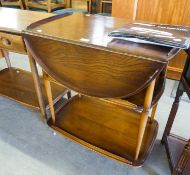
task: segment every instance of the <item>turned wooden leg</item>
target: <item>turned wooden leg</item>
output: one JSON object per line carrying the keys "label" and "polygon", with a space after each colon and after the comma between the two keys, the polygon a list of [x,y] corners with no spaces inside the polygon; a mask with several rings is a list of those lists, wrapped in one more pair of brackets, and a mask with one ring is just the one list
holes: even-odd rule
{"label": "turned wooden leg", "polygon": [[55,115],[54,104],[52,94],[50,81],[46,79],[44,79],[44,83],[47,96],[49,104],[51,115],[53,123],[55,123]]}
{"label": "turned wooden leg", "polygon": [[151,118],[151,122],[153,122],[155,117],[156,112],[158,104],[154,105],[153,109],[152,107]]}
{"label": "turned wooden leg", "polygon": [[181,100],[181,96],[183,95],[183,91],[179,88],[180,86],[179,84],[176,94],[175,101],[173,103],[170,113],[166,126],[164,132],[162,139],[161,143],[162,142],[163,144],[166,138],[170,133],[175,117],[178,109],[180,100]]}
{"label": "turned wooden leg", "polygon": [[44,99],[42,94],[42,90],[40,82],[40,80],[37,68],[36,63],[31,54],[28,51],[28,55],[31,69],[32,75],[33,75],[34,83],[37,95],[39,104],[42,117],[43,120],[47,121],[46,114]]}
{"label": "turned wooden leg", "polygon": [[146,91],[145,99],[144,104],[143,110],[140,118],[140,123],[138,135],[136,151],[135,156],[135,160],[137,160],[139,155],[143,139],[143,138],[145,131],[148,119],[148,116],[150,111],[152,100],[155,84],[155,81],[157,80],[153,80],[150,84]]}
{"label": "turned wooden leg", "polygon": [[176,166],[174,169],[173,174],[171,175],[182,175],[184,171],[186,166],[187,166],[188,162],[190,159],[190,140],[189,140],[184,149]]}
{"label": "turned wooden leg", "polygon": [[11,68],[11,64],[8,51],[4,50],[2,50],[3,55],[5,58],[6,63],[8,68]]}

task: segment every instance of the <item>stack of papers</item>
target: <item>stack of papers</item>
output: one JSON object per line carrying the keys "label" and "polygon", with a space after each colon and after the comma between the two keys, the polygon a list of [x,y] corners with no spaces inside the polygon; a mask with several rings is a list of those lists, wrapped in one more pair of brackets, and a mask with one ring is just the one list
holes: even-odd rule
{"label": "stack of papers", "polygon": [[170,25],[153,23],[139,22],[132,22],[123,27],[113,31],[109,34],[110,37],[139,43],[153,44],[156,45],[162,45],[164,46],[177,48],[188,49],[190,45],[190,27],[187,27],[175,25]]}

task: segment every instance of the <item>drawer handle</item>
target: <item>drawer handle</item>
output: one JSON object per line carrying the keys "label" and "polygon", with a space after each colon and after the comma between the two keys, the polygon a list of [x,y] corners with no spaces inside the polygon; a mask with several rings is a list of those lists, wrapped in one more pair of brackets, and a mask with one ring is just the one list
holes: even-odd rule
{"label": "drawer handle", "polygon": [[2,41],[3,45],[8,46],[12,45],[11,44],[11,41],[10,40],[6,38],[2,38]]}

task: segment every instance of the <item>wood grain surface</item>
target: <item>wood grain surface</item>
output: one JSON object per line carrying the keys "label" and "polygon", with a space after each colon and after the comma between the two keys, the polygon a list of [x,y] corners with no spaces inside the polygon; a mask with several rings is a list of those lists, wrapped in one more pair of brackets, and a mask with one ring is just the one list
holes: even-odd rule
{"label": "wood grain surface", "polygon": [[153,145],[157,131],[157,123],[154,121],[152,124],[148,123],[147,125],[139,158],[137,161],[134,161],[134,157],[136,148],[136,143],[138,134],[138,130],[140,117],[140,113],[125,108],[118,105],[112,104],[107,101],[102,101],[101,99],[85,97],[75,96],[68,103],[58,114],[56,120],[55,125],[52,125],[50,120],[49,122],[50,126],[65,136],[77,142],[94,150],[95,151],[120,161],[136,166],[140,166],[145,160]]}

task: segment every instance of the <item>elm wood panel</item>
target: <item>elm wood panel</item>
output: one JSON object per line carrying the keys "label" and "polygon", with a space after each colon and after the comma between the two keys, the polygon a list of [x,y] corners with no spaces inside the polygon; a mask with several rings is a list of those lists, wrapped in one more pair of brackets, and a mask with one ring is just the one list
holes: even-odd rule
{"label": "elm wood panel", "polygon": [[138,5],[136,18],[137,20],[141,20],[155,22],[171,24],[182,25],[190,26],[190,21],[188,20],[190,17],[190,12],[189,14],[190,9],[190,5],[189,7],[190,1],[188,0],[168,0],[167,2],[167,4],[165,0],[138,0]]}
{"label": "elm wood panel", "polygon": [[153,61],[132,56],[125,55],[92,48],[88,48],[83,46],[72,44],[67,43],[39,37],[35,36],[26,35],[24,36],[26,45],[36,61],[42,68],[48,74],[57,81],[70,89],[71,89],[83,94],[98,97],[107,98],[124,97],[131,96],[139,92],[147,86],[153,79],[159,75],[162,70],[166,67],[164,63]]}
{"label": "elm wood panel", "polygon": [[[166,150],[169,157],[169,161],[172,172],[173,171],[177,164],[183,151],[186,144],[187,144],[187,140],[185,140],[177,136],[173,135],[169,135],[166,139]],[[185,169],[184,170],[183,174],[181,175],[189,175],[190,171],[190,160],[189,160]]]}
{"label": "elm wood panel", "polygon": [[26,51],[25,45],[23,41],[22,36],[8,33],[0,32],[0,48],[4,49],[5,50],[16,52],[23,53],[24,53],[25,55]]}
{"label": "elm wood panel", "polygon": [[26,29],[26,27],[32,23],[33,23],[39,20],[44,19],[48,17],[52,16],[55,14],[40,12],[25,10],[16,9],[10,8],[0,7],[0,31],[4,31],[16,33],[21,35],[22,30]]}
{"label": "elm wood panel", "polygon": [[117,17],[125,18],[127,23],[128,22],[131,21],[135,19],[136,13],[137,4],[138,0],[124,0],[126,1],[120,0],[112,0],[112,16]]}
{"label": "elm wood panel", "polygon": [[[8,97],[16,101],[21,103],[32,107],[39,108],[38,100],[37,97],[31,73],[20,69],[14,68],[7,68],[1,71],[0,72],[0,94],[4,96]],[[65,91],[65,88],[59,86],[54,84],[52,84],[53,96],[54,99],[58,97],[59,95]],[[41,84],[43,88],[43,94],[45,101],[46,106],[48,104],[47,99],[44,88],[43,82],[41,79]]]}
{"label": "elm wood panel", "polygon": [[134,111],[118,105],[113,104],[108,101],[104,101],[100,99],[87,97],[83,96],[75,96],[69,101],[57,115],[55,125],[52,125],[50,120],[49,122],[50,126],[64,135],[81,144],[93,150],[103,154],[107,156],[129,164],[132,164],[136,166],[140,166],[145,160],[147,156],[151,151],[157,132],[157,123],[155,120],[151,125],[148,121],[140,153],[139,159],[136,161],[134,161],[134,157],[136,148],[139,125],[140,117],[140,113]]}

